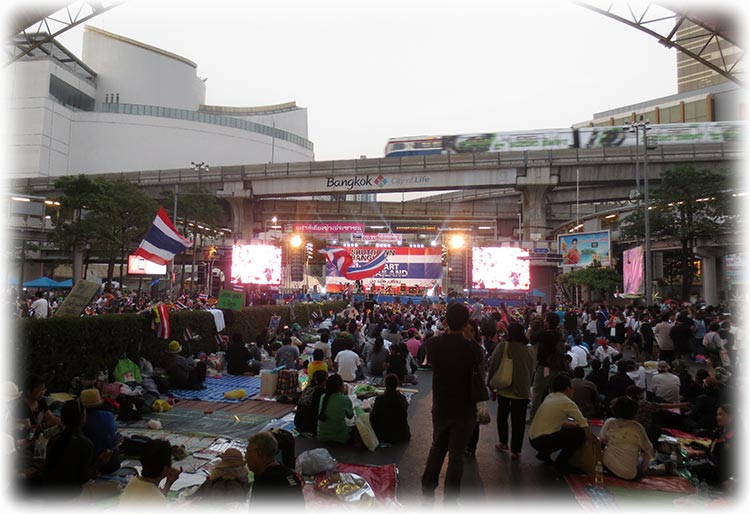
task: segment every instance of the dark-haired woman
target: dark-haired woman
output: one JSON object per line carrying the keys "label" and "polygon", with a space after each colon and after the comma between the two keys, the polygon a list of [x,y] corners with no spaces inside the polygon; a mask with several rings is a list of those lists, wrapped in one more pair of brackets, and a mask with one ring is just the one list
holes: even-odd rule
{"label": "dark-haired woman", "polygon": [[366,350],[366,354],[365,358],[368,371],[371,375],[378,377],[382,377],[386,360],[390,354],[389,350],[384,347],[384,339],[379,335],[375,337],[374,342],[371,348],[367,345]]}
{"label": "dark-haired woman", "polygon": [[737,471],[735,467],[738,460],[734,457],[738,450],[735,438],[735,429],[739,424],[735,418],[736,414],[733,407],[727,403],[717,408],[716,417],[717,427],[714,433],[709,447],[705,449],[706,459],[691,467],[691,472],[701,480],[724,489],[731,489]]}
{"label": "dark-haired woman", "polygon": [[497,426],[499,442],[495,445],[497,450],[504,451],[508,449],[508,441],[509,437],[508,422],[509,416],[511,423],[510,442],[511,458],[515,460],[519,458],[523,442],[526,414],[530,399],[530,391],[534,369],[534,360],[528,346],[523,326],[517,323],[511,323],[508,328],[508,340],[500,342],[495,348],[490,358],[487,377],[489,382],[499,367],[507,345],[507,358],[512,359],[513,367],[513,376],[511,385],[497,391],[498,410],[497,415]]}
{"label": "dark-haired woman", "polygon": [[340,375],[335,374],[328,377],[324,394],[321,398],[318,416],[317,439],[322,442],[348,443],[351,437],[351,429],[346,423],[346,418],[353,418],[353,408],[351,400],[346,394],[347,389]]}
{"label": "dark-haired woman", "polygon": [[599,434],[599,438],[604,447],[602,460],[605,467],[617,477],[627,480],[640,478],[649,465],[653,447],[643,426],[634,419],[638,411],[639,406],[637,402],[625,396],[619,396],[612,401],[611,410],[614,416],[606,420]]}
{"label": "dark-haired woman", "polygon": [[375,399],[370,416],[372,427],[380,442],[391,443],[396,443],[409,441],[411,437],[408,421],[408,403],[405,396],[398,391],[399,383],[398,377],[393,373],[386,375],[384,380],[385,392]]}
{"label": "dark-haired woman", "polygon": [[[86,420],[86,411],[79,399],[67,401],[61,409],[61,418],[64,429],[50,440],[47,446],[44,474],[44,480],[50,485],[54,492],[62,496],[71,497],[80,495],[83,484],[95,476],[96,469],[94,455],[94,444],[82,432],[82,427]],[[100,458],[101,462],[108,461],[112,454],[111,450],[106,450]]]}

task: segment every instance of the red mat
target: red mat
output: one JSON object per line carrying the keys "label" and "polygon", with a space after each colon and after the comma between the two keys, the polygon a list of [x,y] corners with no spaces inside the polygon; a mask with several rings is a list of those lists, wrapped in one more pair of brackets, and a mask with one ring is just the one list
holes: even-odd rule
{"label": "red mat", "polygon": [[[397,469],[395,464],[380,466],[344,463],[338,463],[333,471],[337,472],[357,474],[367,481],[372,489],[376,499],[377,507],[382,508],[389,507],[401,507],[396,498],[397,480]],[[346,509],[348,505],[353,509],[357,505],[344,503],[332,497],[318,492],[314,484],[306,483],[303,491],[308,511],[310,506],[327,508]],[[327,473],[320,473],[316,478],[316,482],[326,477]]]}

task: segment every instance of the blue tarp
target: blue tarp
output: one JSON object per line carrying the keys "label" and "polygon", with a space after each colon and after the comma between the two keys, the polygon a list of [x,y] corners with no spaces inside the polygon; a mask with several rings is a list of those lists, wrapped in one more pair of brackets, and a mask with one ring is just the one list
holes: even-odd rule
{"label": "blue tarp", "polygon": [[50,288],[57,288],[61,287],[61,284],[47,277],[41,277],[28,282],[26,282],[22,285],[25,287]]}

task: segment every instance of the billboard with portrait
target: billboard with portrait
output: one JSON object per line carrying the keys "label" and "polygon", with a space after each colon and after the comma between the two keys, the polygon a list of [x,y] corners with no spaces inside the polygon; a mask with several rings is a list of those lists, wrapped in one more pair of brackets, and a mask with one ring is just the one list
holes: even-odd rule
{"label": "billboard with portrait", "polygon": [[530,289],[530,269],[529,250],[515,247],[473,247],[472,252],[472,288],[492,290],[517,290],[526,291]]}
{"label": "billboard with portrait", "polygon": [[281,247],[269,245],[234,245],[232,254],[231,275],[231,283],[239,284],[279,285],[281,281]]}
{"label": "billboard with portrait", "polygon": [[603,266],[607,267],[611,266],[610,243],[610,233],[608,230],[595,232],[558,235],[558,253],[562,255],[562,265],[573,267],[586,267],[596,262]]}

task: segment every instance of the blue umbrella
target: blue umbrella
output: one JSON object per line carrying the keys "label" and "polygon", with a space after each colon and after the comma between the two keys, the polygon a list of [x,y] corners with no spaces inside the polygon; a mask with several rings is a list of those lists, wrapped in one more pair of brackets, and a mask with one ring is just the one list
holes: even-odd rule
{"label": "blue umbrella", "polygon": [[25,287],[50,288],[60,287],[60,283],[57,282],[47,277],[41,277],[28,282],[26,282],[22,285]]}
{"label": "blue umbrella", "polygon": [[72,288],[73,286],[72,278],[70,279],[69,279],[59,282],[57,287],[64,288]]}
{"label": "blue umbrella", "polygon": [[532,296],[537,297],[545,298],[546,296],[547,295],[543,292],[537,289],[533,289],[532,292]]}

